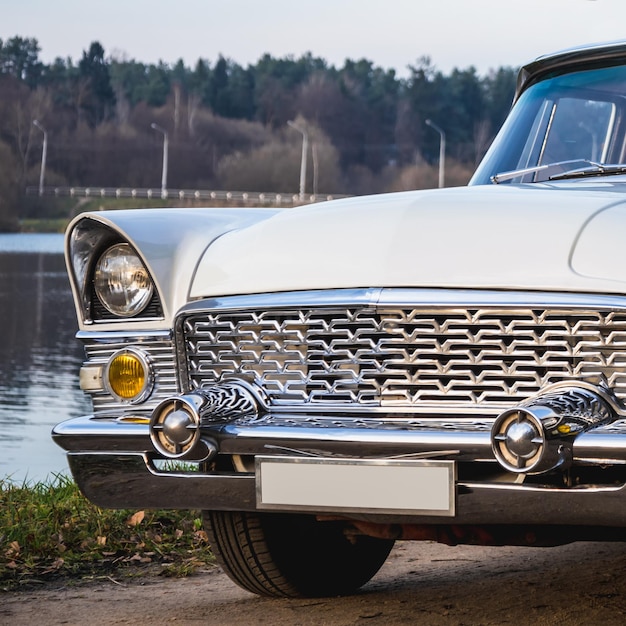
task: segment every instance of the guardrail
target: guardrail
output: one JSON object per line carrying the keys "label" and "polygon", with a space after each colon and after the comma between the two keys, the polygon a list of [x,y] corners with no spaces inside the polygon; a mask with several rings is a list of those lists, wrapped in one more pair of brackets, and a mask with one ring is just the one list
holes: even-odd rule
{"label": "guardrail", "polygon": [[298,194],[267,192],[249,192],[169,189],[164,191],[160,189],[144,188],[84,187],[45,187],[41,190],[33,186],[26,189],[26,194],[30,196],[35,195],[84,198],[151,198],[166,199],[223,201],[228,203],[279,206],[292,206],[326,201],[345,196],[312,194],[306,194],[302,197]]}

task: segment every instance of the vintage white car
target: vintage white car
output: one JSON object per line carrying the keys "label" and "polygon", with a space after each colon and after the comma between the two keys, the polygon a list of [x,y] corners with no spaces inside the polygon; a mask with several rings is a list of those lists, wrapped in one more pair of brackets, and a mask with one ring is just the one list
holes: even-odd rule
{"label": "vintage white car", "polygon": [[66,253],[86,360],[80,372],[80,387],[93,398],[93,414],[57,425],[52,437],[66,450],[73,476],[86,496],[100,506],[202,509],[211,547],[233,581],[254,593],[277,596],[314,596],[351,593],[377,573],[396,539],[425,539],[453,543],[551,545],[583,539],[623,539],[626,508],[626,42],[581,48],[542,57],[522,68],[511,114],[468,187],[352,198],[286,209],[165,209],[83,213],[68,226]]}

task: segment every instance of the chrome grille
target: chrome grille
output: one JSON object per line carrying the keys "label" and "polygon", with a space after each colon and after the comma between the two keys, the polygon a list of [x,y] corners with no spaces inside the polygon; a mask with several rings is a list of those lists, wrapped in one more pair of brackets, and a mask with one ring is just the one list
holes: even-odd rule
{"label": "chrome grille", "polygon": [[565,380],[604,377],[620,398],[626,400],[626,310],[619,308],[549,308],[432,306],[415,304],[411,306],[356,306],[194,311],[183,318],[181,328],[186,354],[186,366],[189,389],[200,388],[232,375],[253,378],[265,389],[272,405],[307,410],[364,406],[409,409],[414,412],[498,412],[537,393],[542,387]]}
{"label": "chrome grille", "polygon": [[146,340],[138,340],[137,335],[126,339],[113,340],[109,337],[104,336],[99,339],[90,338],[85,340],[85,350],[87,358],[90,364],[105,364],[115,352],[131,345],[141,350],[147,354],[152,365],[155,377],[154,389],[149,399],[139,407],[131,404],[122,404],[107,392],[100,392],[92,395],[95,414],[121,413],[120,412],[132,414],[152,409],[162,400],[178,393],[178,388],[173,345],[171,340],[153,338]]}

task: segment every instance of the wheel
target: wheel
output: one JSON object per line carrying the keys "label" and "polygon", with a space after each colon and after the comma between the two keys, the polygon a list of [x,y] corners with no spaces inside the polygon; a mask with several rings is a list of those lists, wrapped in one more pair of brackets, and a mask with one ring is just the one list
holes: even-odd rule
{"label": "wheel", "polygon": [[242,588],[260,595],[282,597],[312,597],[345,595],[353,592],[371,579],[383,564],[393,545],[393,540],[380,539],[359,535],[348,537],[343,532],[345,523],[330,521],[319,522],[311,515],[232,512],[203,512],[205,529],[215,556],[227,575]]}

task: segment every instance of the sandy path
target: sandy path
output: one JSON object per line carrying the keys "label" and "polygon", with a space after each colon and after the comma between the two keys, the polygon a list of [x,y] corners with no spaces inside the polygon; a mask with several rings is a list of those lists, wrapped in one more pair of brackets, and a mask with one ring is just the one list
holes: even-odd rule
{"label": "sandy path", "polygon": [[582,543],[547,549],[516,548],[449,547],[436,544],[410,542],[398,544],[382,570],[360,593],[352,597],[305,600],[281,600],[260,598],[239,589],[217,568],[186,579],[167,579],[151,576],[120,584],[107,580],[76,586],[55,587],[48,584],[41,589],[1,593],[0,598],[0,623],[14,626],[40,624],[190,624],[229,625],[266,624],[274,626],[309,625],[391,625],[400,624],[513,625],[600,624],[607,626],[626,623],[626,544]]}

